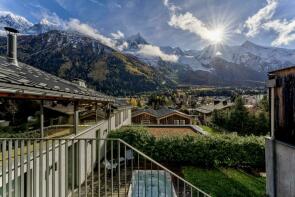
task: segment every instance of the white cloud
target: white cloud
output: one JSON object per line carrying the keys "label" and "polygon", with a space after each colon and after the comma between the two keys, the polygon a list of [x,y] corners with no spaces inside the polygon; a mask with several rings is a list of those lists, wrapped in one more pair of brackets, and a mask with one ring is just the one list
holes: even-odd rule
{"label": "white cloud", "polygon": [[94,28],[88,25],[89,24],[82,23],[77,19],[72,19],[67,23],[67,27],[71,30],[73,30],[90,37],[100,41],[101,42],[106,45],[112,48],[115,48],[116,44],[116,42],[110,38],[107,37],[101,34]]}
{"label": "white cloud", "polygon": [[278,4],[278,0],[267,0],[267,5],[259,10],[257,13],[247,19],[244,25],[244,26],[247,30],[246,35],[248,37],[252,37],[259,33],[260,30],[263,24],[268,21],[272,18],[274,14]]}
{"label": "white cloud", "polygon": [[163,0],[163,4],[169,9],[170,13],[170,20],[168,21],[168,25],[185,31],[188,31],[198,36],[202,39],[208,41],[212,43],[217,43],[221,41],[222,41],[224,34],[225,27],[214,27],[214,29],[211,28],[199,19],[189,12],[184,13],[178,13],[179,7],[177,7],[169,2],[169,0]]}
{"label": "white cloud", "polygon": [[276,20],[270,21],[264,24],[263,27],[264,29],[268,30],[272,30],[278,34],[277,38],[271,43],[274,46],[288,45],[291,42],[295,41],[295,20],[293,20],[289,21],[285,19],[283,20]]}
{"label": "white cloud", "polygon": [[215,55],[216,56],[222,56],[222,53],[219,51],[217,51]]}
{"label": "white cloud", "polygon": [[170,11],[174,13],[178,10],[179,10],[181,9],[168,1],[170,0],[163,0],[163,2],[164,6],[168,8]]}
{"label": "white cloud", "polygon": [[120,39],[124,38],[124,34],[120,31],[118,30],[117,32],[111,33],[111,36],[115,39]]}
{"label": "white cloud", "polygon": [[40,24],[52,26],[58,27],[62,29],[65,29],[67,25],[67,23],[65,21],[58,17],[59,16],[55,13],[50,13],[50,14],[47,12],[43,12],[42,17],[41,21],[40,19]]}
{"label": "white cloud", "polygon": [[178,58],[178,56],[176,55],[172,55],[164,53],[159,47],[152,45],[139,45],[140,51],[139,49],[138,53],[149,56],[160,57],[162,60],[167,61],[173,62],[177,62]]}
{"label": "white cloud", "polygon": [[128,48],[129,44],[125,41],[123,43],[117,46],[117,49],[121,51],[123,51],[123,50]]}
{"label": "white cloud", "polygon": [[118,3],[114,3],[114,6],[118,8],[122,8],[122,5]]}
{"label": "white cloud", "polygon": [[101,2],[97,0],[88,0],[91,2],[97,4],[101,6],[103,6],[105,5]]}
{"label": "white cloud", "polygon": [[188,12],[184,13],[186,14],[172,14],[172,15],[169,22],[168,23],[170,26],[184,30],[193,33],[198,36],[205,40],[209,41],[213,41],[214,36],[212,36],[212,31],[209,30],[203,22]]}

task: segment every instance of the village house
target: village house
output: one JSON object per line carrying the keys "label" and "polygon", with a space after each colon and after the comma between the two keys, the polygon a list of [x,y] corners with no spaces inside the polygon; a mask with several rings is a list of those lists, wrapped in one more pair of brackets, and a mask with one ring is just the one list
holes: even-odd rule
{"label": "village house", "polygon": [[197,118],[197,119],[201,124],[205,124],[209,122],[211,119],[212,114],[214,110],[220,111],[221,110],[228,110],[235,105],[234,104],[234,103],[229,100],[231,99],[214,99],[213,102],[210,103],[193,109],[188,109],[189,113],[192,114],[196,114]]}
{"label": "village house", "polygon": [[191,125],[192,123],[193,118],[189,115],[186,114],[179,111],[166,108],[156,110],[152,109],[138,109],[132,112],[132,124],[154,125]]}

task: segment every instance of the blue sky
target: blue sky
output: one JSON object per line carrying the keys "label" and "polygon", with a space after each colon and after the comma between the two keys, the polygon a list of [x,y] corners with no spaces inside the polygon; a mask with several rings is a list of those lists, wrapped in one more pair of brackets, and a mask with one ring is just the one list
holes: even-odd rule
{"label": "blue sky", "polygon": [[0,11],[10,11],[14,13],[25,17],[34,23],[39,21],[43,18],[59,18],[60,20],[67,21],[73,18],[78,19],[80,23],[86,24],[94,28],[104,36],[110,36],[111,33],[119,31],[128,36],[139,32],[152,44],[163,46],[178,46],[184,49],[199,49],[213,42],[222,40],[222,43],[232,45],[240,44],[246,40],[252,41],[258,44],[269,46],[275,46],[287,48],[295,48],[295,1],[291,0],[60,0],[59,0],[1,0],[0,5]]}

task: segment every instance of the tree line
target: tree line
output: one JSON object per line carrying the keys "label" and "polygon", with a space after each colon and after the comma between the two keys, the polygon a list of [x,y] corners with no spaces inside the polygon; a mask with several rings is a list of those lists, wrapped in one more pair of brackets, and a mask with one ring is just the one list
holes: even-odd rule
{"label": "tree line", "polygon": [[269,132],[270,128],[268,112],[269,110],[267,97],[265,96],[259,103],[255,112],[251,112],[245,107],[243,99],[240,97],[235,98],[235,104],[233,108],[229,112],[219,111],[214,111],[212,115],[212,122],[213,126],[217,126],[228,131],[236,132],[241,135],[248,135],[252,134],[257,135],[265,135]]}

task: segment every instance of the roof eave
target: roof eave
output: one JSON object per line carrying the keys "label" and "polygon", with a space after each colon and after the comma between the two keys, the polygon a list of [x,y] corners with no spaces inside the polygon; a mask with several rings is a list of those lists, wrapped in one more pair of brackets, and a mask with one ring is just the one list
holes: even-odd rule
{"label": "roof eave", "polygon": [[79,100],[84,101],[93,101],[110,102],[114,102],[115,100],[114,98],[110,97],[102,97],[88,96],[80,94],[74,94],[65,92],[50,90],[43,89],[18,85],[4,83],[0,83],[0,97],[16,98],[21,99],[33,99],[40,100],[38,99],[51,100],[71,100],[75,101]]}

